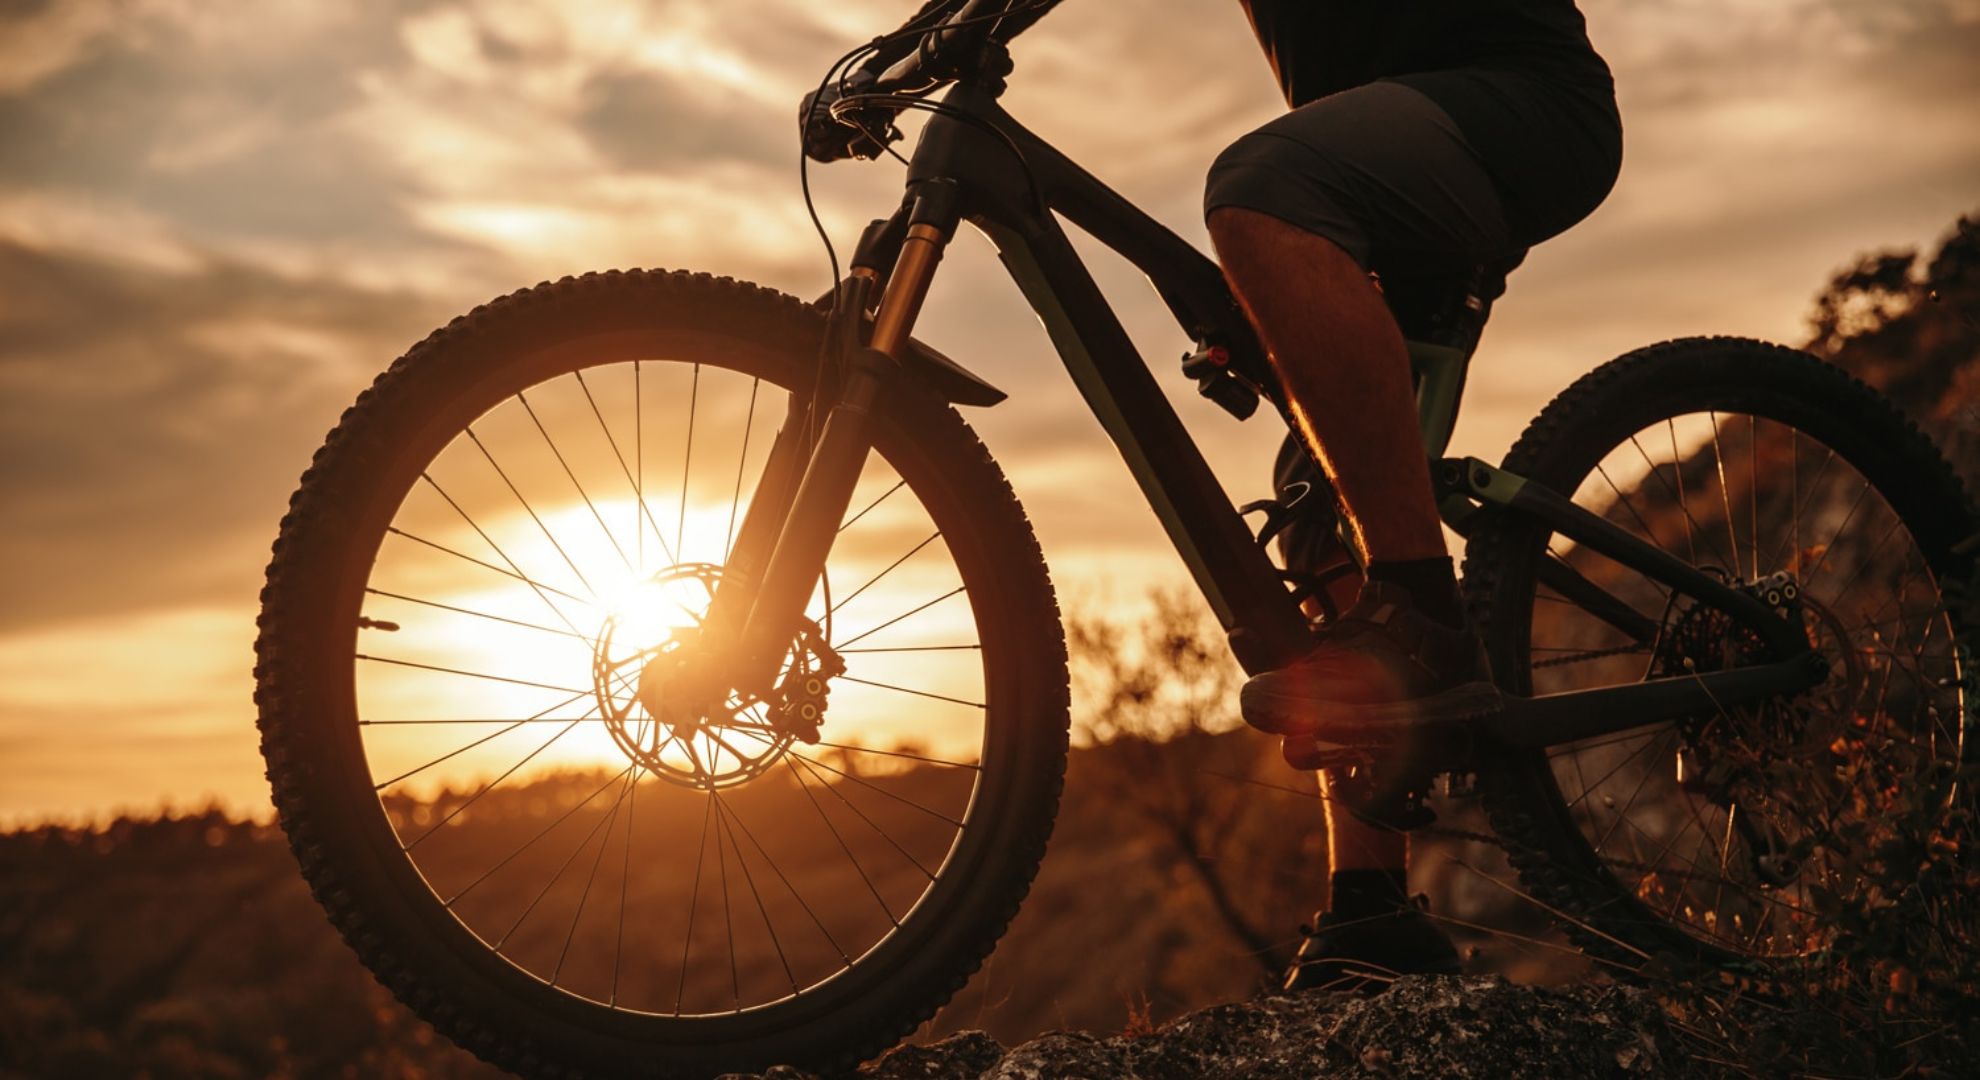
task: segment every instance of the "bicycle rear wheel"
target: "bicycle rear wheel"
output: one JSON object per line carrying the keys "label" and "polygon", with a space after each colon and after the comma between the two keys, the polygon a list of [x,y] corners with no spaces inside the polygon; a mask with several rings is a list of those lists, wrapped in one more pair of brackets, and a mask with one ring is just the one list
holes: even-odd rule
{"label": "bicycle rear wheel", "polygon": [[[1827,682],[1800,696],[1504,758],[1480,776],[1487,809],[1528,889],[1569,918],[1569,930],[1589,952],[1630,968],[1661,952],[1706,962],[1783,961],[1822,952],[1835,934],[1834,905],[1869,890],[1878,847],[1912,798],[1929,797],[1942,810],[1969,795],[1953,782],[1953,769],[1974,759],[1972,702],[1961,678],[1970,672],[1974,631],[1946,607],[1941,584],[1971,574],[1971,560],[1953,551],[1977,524],[1954,473],[1928,439],[1879,395],[1842,371],[1796,351],[1749,341],[1695,338],[1638,350],[1587,375],[1553,401],[1510,451],[1505,467],[1560,492],[1619,526],[1793,613],[1832,668]],[[1563,539],[1523,515],[1500,514],[1475,535],[1466,553],[1466,590],[1485,628],[1496,676],[1513,693],[1548,693],[1719,670],[1767,659],[1765,647],[1725,614]],[[1634,635],[1538,582],[1544,560],[1561,561],[1625,602],[1640,618]]]}
{"label": "bicycle rear wheel", "polygon": [[[634,271],[545,284],[489,304],[429,337],[378,379],[334,429],[294,496],[269,567],[256,654],[263,748],[280,817],[314,892],[360,957],[412,1009],[482,1058],[528,1075],[701,1076],[786,1063],[830,1071],[882,1051],[936,1011],[986,956],[1029,889],[1055,814],[1067,749],[1066,658],[1056,605],[1036,541],[1003,476],[952,408],[903,380],[875,412],[874,446],[819,589],[784,661],[785,701],[677,699],[694,672],[699,630],[785,408],[815,375],[823,317],[794,299],[728,280]],[[816,738],[771,714],[808,709]]]}

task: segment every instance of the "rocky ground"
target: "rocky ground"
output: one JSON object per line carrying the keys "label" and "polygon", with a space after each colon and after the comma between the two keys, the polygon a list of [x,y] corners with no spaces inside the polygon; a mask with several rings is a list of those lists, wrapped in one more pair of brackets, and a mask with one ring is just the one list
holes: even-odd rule
{"label": "rocky ground", "polygon": [[[1656,1003],[1643,993],[1619,986],[1586,984],[1554,988],[1517,986],[1496,977],[1406,977],[1382,995],[1310,994],[1272,997],[1203,1009],[1145,1033],[1107,1037],[1055,1032],[1008,1049],[981,1032],[963,1032],[931,1045],[904,1047],[860,1069],[863,1080],[1274,1080],[1280,1078],[1518,1077],[1525,1080],[1637,1077],[1679,1078],[1695,1075]],[[808,1074],[779,1067],[757,1077],[733,1077],[728,1080],[806,1080]]]}

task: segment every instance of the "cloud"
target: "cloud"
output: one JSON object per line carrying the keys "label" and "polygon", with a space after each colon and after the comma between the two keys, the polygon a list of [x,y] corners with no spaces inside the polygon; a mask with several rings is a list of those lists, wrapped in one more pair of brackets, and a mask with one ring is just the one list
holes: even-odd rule
{"label": "cloud", "polygon": [[0,477],[9,527],[0,536],[6,600],[0,607],[0,629],[228,596],[243,603],[281,508],[281,495],[299,474],[311,446],[383,359],[396,354],[439,314],[416,296],[365,291],[315,280],[292,281],[224,261],[181,272],[0,242],[0,293],[11,301],[0,320]]}
{"label": "cloud", "polygon": [[39,82],[79,61],[102,39],[112,26],[113,14],[108,3],[62,3],[44,0],[38,3],[21,4],[10,10],[0,10],[0,95],[14,94],[31,89]]}
{"label": "cloud", "polygon": [[[373,374],[429,328],[489,297],[542,278],[617,265],[667,265],[726,272],[808,296],[824,289],[826,266],[797,193],[792,125],[796,101],[837,54],[906,16],[908,1],[674,0],[360,0],[215,7],[179,0],[50,0],[0,9],[0,512],[0,634],[99,633],[129,640],[111,624],[225,611],[243,627],[283,500],[322,433]],[[1980,1],[1964,0],[1584,0],[1593,37],[1616,70],[1629,138],[1623,179],[1611,201],[1583,226],[1535,251],[1500,307],[1475,369],[1456,450],[1494,457],[1553,391],[1604,358],[1647,341],[1703,331],[1795,338],[1811,291],[1859,249],[1926,241],[1972,202],[1980,167]],[[1181,234],[1201,244],[1201,175],[1218,148],[1283,107],[1238,9],[1194,0],[1067,3],[1017,44],[1009,110]],[[1011,403],[970,416],[1026,500],[1064,585],[1111,574],[1128,585],[1180,571],[1014,287],[971,234],[950,250],[922,334],[1012,393]],[[1234,495],[1257,495],[1275,437],[1263,420],[1235,426],[1171,372],[1184,343],[1135,270],[1095,252],[1094,273]],[[880,163],[814,169],[820,213],[841,246],[900,196],[900,166]],[[144,705],[177,717],[196,696]]]}
{"label": "cloud", "polygon": [[606,71],[587,80],[578,126],[615,169],[642,172],[674,169],[682,162],[739,162],[786,171],[795,161],[789,138],[793,109],[774,112],[760,108],[730,88],[695,88],[691,80],[654,71]]}
{"label": "cloud", "polygon": [[[741,139],[734,155],[710,154],[697,173],[657,159],[641,170],[593,150],[591,137],[630,138],[631,111],[599,111],[601,79],[663,82],[657,64],[693,26],[662,7],[432,4],[265,5],[220,17],[194,6],[147,2],[100,19],[97,6],[55,4],[13,19],[5,50],[40,42],[49,58],[0,92],[0,99],[0,398],[0,485],[6,508],[3,628],[222,599],[247,605],[283,500],[322,434],[364,382],[428,328],[485,297],[564,270],[652,261],[694,264],[721,248],[733,273],[786,278],[818,264],[788,180],[790,155],[776,163]],[[737,92],[717,81],[714,100],[689,92],[656,119],[716,136]],[[795,50],[812,30],[769,35],[778,48]]]}

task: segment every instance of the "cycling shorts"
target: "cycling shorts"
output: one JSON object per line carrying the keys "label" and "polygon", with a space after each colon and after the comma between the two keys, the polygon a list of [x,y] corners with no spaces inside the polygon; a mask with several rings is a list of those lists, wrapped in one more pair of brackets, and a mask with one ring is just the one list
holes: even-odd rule
{"label": "cycling shorts", "polygon": [[1621,164],[1621,132],[1612,95],[1606,88],[1557,82],[1514,71],[1465,68],[1384,78],[1306,103],[1239,139],[1219,156],[1208,175],[1205,213],[1229,206],[1262,212],[1333,241],[1367,269],[1420,271],[1504,261],[1569,227],[1592,211],[1610,191]]}

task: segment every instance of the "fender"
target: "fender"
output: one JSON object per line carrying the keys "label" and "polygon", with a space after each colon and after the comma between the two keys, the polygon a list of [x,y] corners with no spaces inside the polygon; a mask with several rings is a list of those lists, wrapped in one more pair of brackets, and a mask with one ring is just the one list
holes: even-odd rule
{"label": "fender", "polygon": [[[931,389],[946,401],[957,405],[981,407],[994,406],[1007,399],[1007,394],[918,338],[909,337],[902,361],[905,368],[912,371]],[[862,320],[861,341],[870,339],[873,321],[872,313],[866,313]],[[833,294],[828,292],[812,302],[814,308],[830,310]]]}
{"label": "fender", "polygon": [[995,405],[1007,399],[1006,393],[981,378],[944,354],[918,339],[910,338],[902,358],[904,367],[912,371],[942,398],[956,405],[986,407]]}

